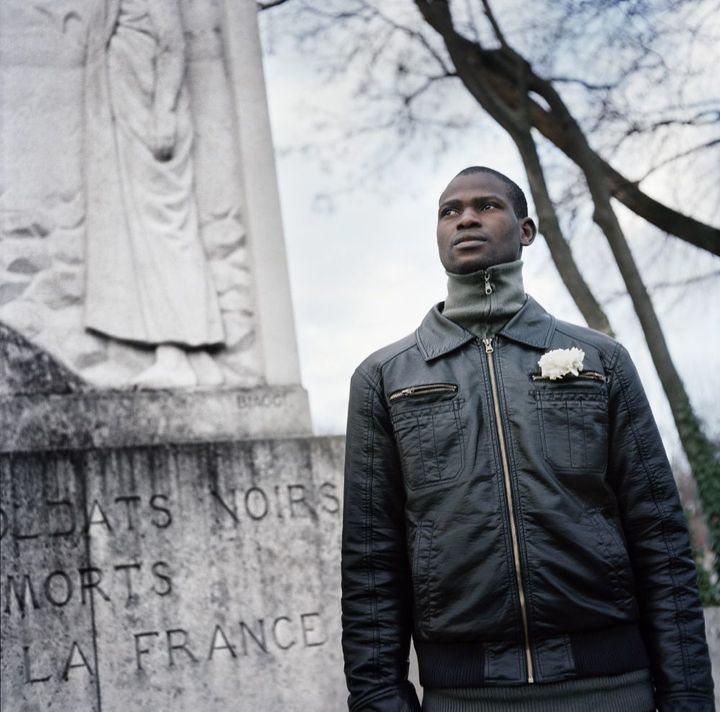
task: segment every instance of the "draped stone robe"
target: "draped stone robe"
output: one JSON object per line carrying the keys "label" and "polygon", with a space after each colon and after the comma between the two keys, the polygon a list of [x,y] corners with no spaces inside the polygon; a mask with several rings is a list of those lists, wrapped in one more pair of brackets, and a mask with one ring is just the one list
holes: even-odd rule
{"label": "draped stone robe", "polygon": [[176,27],[160,27],[149,11],[149,2],[175,3],[171,0],[97,0],[96,12],[89,25],[86,66],[86,160],[87,231],[85,327],[115,338],[152,344],[173,343],[193,348],[223,342],[224,336],[218,301],[199,233],[197,209],[193,188],[192,126],[187,86],[183,79],[176,106],[176,142],[170,159],[158,160],[152,151],[153,113],[157,55],[163,48],[185,53],[179,14]]}

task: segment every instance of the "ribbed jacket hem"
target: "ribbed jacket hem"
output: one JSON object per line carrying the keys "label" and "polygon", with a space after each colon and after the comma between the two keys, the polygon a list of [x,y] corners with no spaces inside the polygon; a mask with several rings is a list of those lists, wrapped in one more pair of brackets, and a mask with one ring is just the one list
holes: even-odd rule
{"label": "ribbed jacket hem", "polygon": [[573,680],[565,682],[504,687],[441,689],[425,689],[424,694],[422,712],[652,712],[655,708],[652,686],[648,669],[614,676]]}
{"label": "ribbed jacket hem", "polygon": [[[634,623],[611,628],[585,632],[572,633],[567,636],[572,650],[572,667],[568,666],[567,674],[557,674],[554,679],[544,679],[541,675],[535,678],[540,683],[560,682],[564,679],[612,676],[649,668],[649,659],[638,626]],[[418,659],[420,684],[425,688],[473,688],[494,685],[508,685],[522,682],[522,679],[501,681],[497,679],[486,679],[486,645],[482,642],[431,642],[415,640]]]}

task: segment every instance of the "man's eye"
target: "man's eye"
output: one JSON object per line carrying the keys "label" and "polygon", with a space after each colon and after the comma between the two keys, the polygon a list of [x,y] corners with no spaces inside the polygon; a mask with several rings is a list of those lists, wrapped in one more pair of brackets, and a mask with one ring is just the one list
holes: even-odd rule
{"label": "man's eye", "polygon": [[441,210],[441,217],[449,216],[450,215],[455,214],[458,212],[456,208],[452,207],[446,207]]}
{"label": "man's eye", "polygon": [[481,210],[486,211],[492,209],[496,207],[495,204],[491,203],[486,203],[481,206]]}

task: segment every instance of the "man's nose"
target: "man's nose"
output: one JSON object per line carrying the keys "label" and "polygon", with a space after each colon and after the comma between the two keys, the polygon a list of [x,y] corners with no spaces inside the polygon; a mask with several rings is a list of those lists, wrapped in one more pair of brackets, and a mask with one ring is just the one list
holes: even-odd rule
{"label": "man's nose", "polygon": [[479,213],[471,205],[463,209],[456,224],[456,229],[461,229],[474,226],[477,226],[481,224],[481,218]]}

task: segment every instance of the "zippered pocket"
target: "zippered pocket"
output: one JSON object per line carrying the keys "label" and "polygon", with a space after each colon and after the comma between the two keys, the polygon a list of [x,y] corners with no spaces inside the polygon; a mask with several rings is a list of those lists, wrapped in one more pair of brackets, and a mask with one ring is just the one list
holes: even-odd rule
{"label": "zippered pocket", "polygon": [[425,386],[402,389],[391,404],[391,417],[402,469],[407,487],[411,489],[448,483],[456,478],[462,469],[464,460],[463,429],[460,413],[465,402],[458,394],[458,387],[454,384],[426,384]]}
{"label": "zippered pocket", "polygon": [[395,391],[388,396],[388,400],[391,402],[404,398],[408,398],[412,397],[438,393],[457,393],[459,387],[455,384],[445,383],[432,383],[430,384],[422,384],[408,387]]}
{"label": "zippered pocket", "polygon": [[595,539],[607,565],[609,574],[608,579],[619,602],[629,600],[630,592],[634,590],[634,581],[626,544],[617,530],[608,520],[605,514],[599,509],[586,511],[588,520],[594,531]]}
{"label": "zippered pocket", "polygon": [[416,623],[418,629],[427,628],[431,622],[432,612],[429,575],[430,576],[434,527],[432,522],[423,522],[418,524],[413,539],[411,566],[411,573]]}
{"label": "zippered pocket", "polygon": [[531,377],[533,381],[544,381],[561,383],[562,382],[573,382],[586,380],[606,383],[608,379],[605,375],[594,371],[580,371],[577,376],[569,374],[560,378],[552,379],[548,376],[545,376],[534,374]]}

